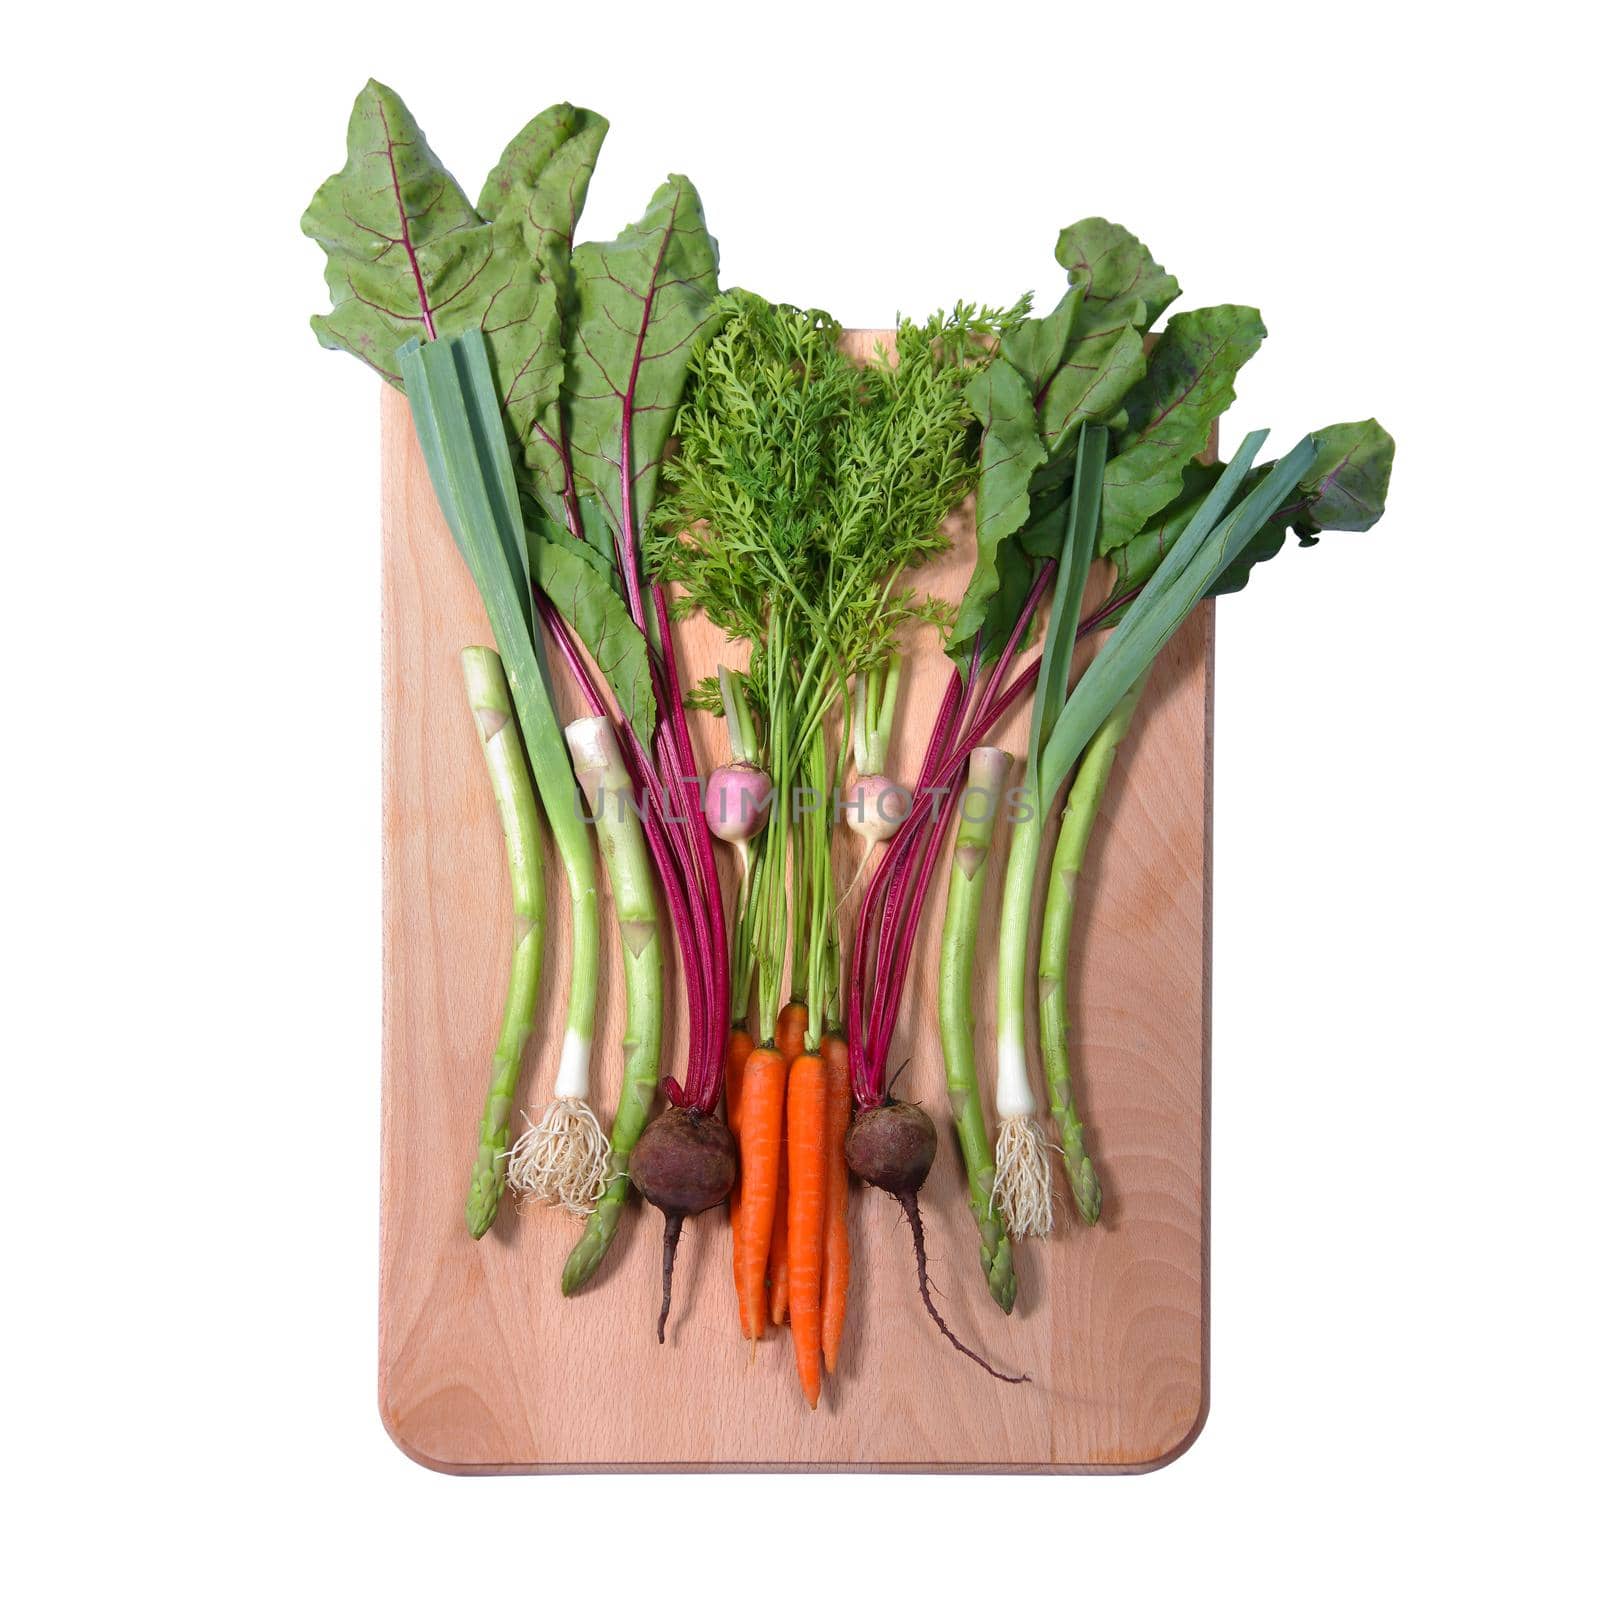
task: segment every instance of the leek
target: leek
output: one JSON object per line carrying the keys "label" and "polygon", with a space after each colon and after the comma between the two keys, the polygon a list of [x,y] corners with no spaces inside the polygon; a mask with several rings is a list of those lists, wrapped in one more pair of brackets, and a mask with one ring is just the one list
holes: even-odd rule
{"label": "leek", "polygon": [[[399,363],[419,442],[440,506],[482,598],[501,657],[535,781],[565,871],[570,899],[572,966],[567,1015],[555,1101],[586,1103],[598,977],[599,911],[594,854],[534,633],[525,534],[501,412],[482,333],[471,330],[429,343],[409,342],[399,350]],[[604,1183],[610,1159],[602,1152],[596,1160],[588,1125],[581,1116],[557,1117],[583,1145],[595,1199]],[[559,1187],[541,1197],[568,1200]]]}

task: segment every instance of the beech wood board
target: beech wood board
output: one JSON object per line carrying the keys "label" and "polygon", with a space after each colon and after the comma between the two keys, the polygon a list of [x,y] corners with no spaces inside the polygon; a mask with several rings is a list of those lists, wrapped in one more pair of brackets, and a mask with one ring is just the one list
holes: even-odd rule
{"label": "beech wood board", "polygon": [[[1163,653],[1118,759],[1080,883],[1069,985],[1075,1085],[1106,1199],[1098,1228],[1077,1225],[1057,1162],[1057,1233],[1019,1246],[1017,1309],[1007,1319],[987,1296],[943,1087],[935,991],[946,866],[934,878],[892,1060],[909,1062],[896,1093],[922,1102],[941,1128],[938,1159],[922,1194],[931,1269],[947,1320],[998,1366],[1031,1374],[1028,1386],[1000,1386],[944,1343],[919,1302],[907,1225],[889,1197],[853,1184],[851,1311],[839,1368],[812,1414],[799,1393],[786,1329],[751,1350],[738,1337],[725,1210],[685,1224],[666,1347],[656,1345],[662,1220],[635,1199],[603,1268],[581,1296],[563,1301],[558,1277],[578,1224],[550,1210],[518,1214],[509,1197],[485,1239],[470,1239],[462,1210],[507,972],[512,929],[502,839],[458,664],[462,646],[493,643],[479,599],[438,511],[402,395],[383,393],[384,1004],[379,1384],[382,1419],[398,1446],[423,1465],[454,1473],[621,1470],[1128,1472],[1164,1465],[1196,1437],[1208,1408],[1209,831],[1213,606],[1204,604]],[[521,1077],[521,1104],[535,1116],[551,1093],[568,977],[565,892],[552,858],[540,1021]],[[909,647],[890,771],[912,778],[948,673],[936,640],[926,632]],[[607,904],[592,1091],[603,1121],[615,1106],[623,1015],[615,931]],[[918,575],[925,590],[957,598],[972,566],[971,506],[951,518],[952,550]],[[989,1095],[993,1068],[994,941],[982,941],[976,989],[979,1077]],[[677,628],[686,683],[714,670],[722,636],[698,617]],[[684,1055],[675,963],[668,957],[665,1071]],[[702,773],[727,756],[719,722],[692,715]],[[1002,826],[989,872],[984,926],[996,923],[1005,844]],[[1026,740],[1027,701],[998,728],[994,741],[1020,755]],[[840,882],[854,876],[856,839],[841,827]],[[581,711],[557,673],[563,718]],[[848,336],[863,355],[877,335]]]}

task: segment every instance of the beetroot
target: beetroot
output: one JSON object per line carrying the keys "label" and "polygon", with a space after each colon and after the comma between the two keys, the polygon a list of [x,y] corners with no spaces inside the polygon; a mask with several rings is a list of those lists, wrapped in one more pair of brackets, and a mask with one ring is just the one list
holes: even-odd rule
{"label": "beetroot", "polygon": [[737,1173],[737,1148],[732,1133],[720,1119],[684,1107],[669,1106],[643,1131],[632,1153],[628,1175],[644,1197],[664,1214],[663,1294],[657,1332],[662,1344],[670,1308],[674,1258],[684,1218],[720,1204],[730,1193]]}
{"label": "beetroot", "polygon": [[919,1107],[905,1102],[890,1101],[857,1113],[845,1138],[846,1163],[858,1177],[896,1198],[910,1223],[922,1300],[932,1319],[952,1345],[994,1377],[1011,1384],[1029,1380],[1000,1372],[956,1337],[933,1302],[929,1286],[925,1240],[917,1194],[932,1167],[938,1139],[933,1122]]}

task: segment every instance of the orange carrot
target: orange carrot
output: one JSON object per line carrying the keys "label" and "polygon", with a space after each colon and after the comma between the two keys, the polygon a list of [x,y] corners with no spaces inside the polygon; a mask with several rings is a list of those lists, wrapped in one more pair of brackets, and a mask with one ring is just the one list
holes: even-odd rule
{"label": "orange carrot", "polygon": [[[736,1138],[738,1134],[740,1101],[745,1064],[754,1047],[752,1038],[744,1028],[735,1026],[730,1031],[725,1049],[724,1066],[724,1088],[727,1125]],[[737,1178],[728,1200],[731,1237],[736,1241],[739,1236],[740,1196],[741,1185]]]}
{"label": "orange carrot", "polygon": [[[782,1323],[786,1318],[789,1301],[789,1254],[787,1246],[787,1163],[785,1157],[780,1159],[779,1183],[768,1272],[771,1298],[770,1315],[774,1324]],[[793,999],[781,1009],[776,1025],[775,1045],[790,1066],[803,1051],[808,1015],[806,1004]]]}
{"label": "orange carrot", "polygon": [[787,1141],[789,1184],[787,1208],[790,1269],[789,1315],[798,1375],[806,1397],[813,1410],[818,1402],[822,1378],[820,1313],[827,1178],[826,1123],[826,1069],[820,1056],[807,1053],[798,1057],[790,1070],[787,1103]]}
{"label": "orange carrot", "polygon": [[822,1350],[827,1373],[834,1373],[843,1334],[850,1276],[850,1249],[848,1224],[849,1174],[844,1151],[852,1104],[847,1041],[831,1033],[822,1040],[822,1055],[826,1071],[826,1207],[822,1307]]}
{"label": "orange carrot", "polygon": [[787,1320],[790,1290],[787,1214],[788,1179],[787,1174],[788,1159],[786,1149],[780,1155],[777,1196],[768,1271],[770,1287],[770,1319],[776,1325]]}
{"label": "orange carrot", "polygon": [[808,1020],[807,1006],[798,1000],[792,1000],[781,1008],[777,1021],[775,1033],[775,1047],[791,1064],[805,1049],[804,1041]]}
{"label": "orange carrot", "polygon": [[746,1339],[759,1339],[767,1322],[766,1273],[775,1213],[778,1167],[781,1144],[787,1064],[777,1051],[766,1047],[753,1049],[745,1062],[740,1096],[738,1137],[741,1177],[739,1226],[734,1241],[734,1268],[741,1332]]}

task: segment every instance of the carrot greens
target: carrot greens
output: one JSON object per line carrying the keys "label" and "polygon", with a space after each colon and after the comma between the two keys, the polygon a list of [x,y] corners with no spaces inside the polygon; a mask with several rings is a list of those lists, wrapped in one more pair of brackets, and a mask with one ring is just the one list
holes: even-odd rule
{"label": "carrot greens", "polygon": [[[732,639],[748,643],[751,657],[742,684],[764,730],[762,757],[778,798],[760,848],[768,864],[748,908],[760,1040],[773,1040],[788,969],[796,996],[808,1000],[810,1048],[838,1007],[832,885],[825,846],[834,779],[823,732],[831,710],[849,705],[851,679],[889,673],[901,629],[946,620],[945,609],[902,584],[901,577],[944,547],[943,521],[968,487],[966,369],[1006,315],[970,307],[899,329],[895,351],[861,367],[840,349],[840,326],[824,313],[774,305],[742,291],[729,297],[727,320],[690,361],[690,387],[678,419],[679,451],[665,467],[670,494],[658,515],[649,555],[655,576],[678,585],[685,609],[700,609]],[[799,791],[814,797],[803,809],[792,802]],[[720,705],[720,690],[707,685],[706,697]]]}

